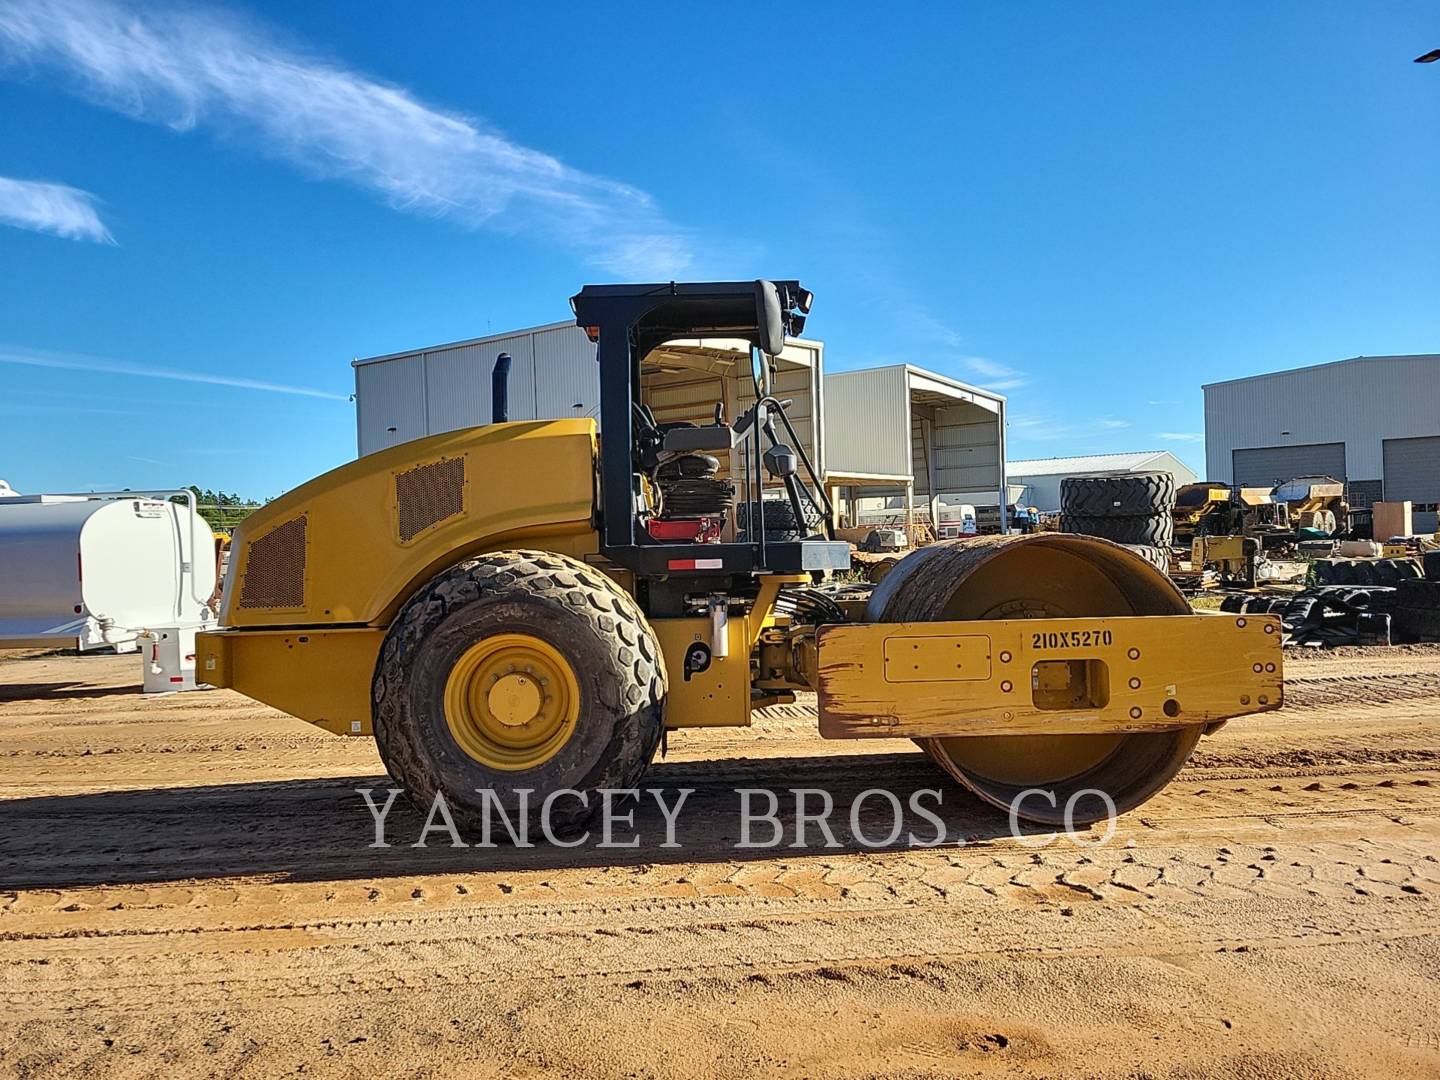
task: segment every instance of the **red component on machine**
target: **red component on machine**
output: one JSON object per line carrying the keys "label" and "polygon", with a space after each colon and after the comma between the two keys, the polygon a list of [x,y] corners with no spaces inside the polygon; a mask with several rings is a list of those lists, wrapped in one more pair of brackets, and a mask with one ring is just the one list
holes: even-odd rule
{"label": "red component on machine", "polygon": [[723,525],[723,518],[702,517],[691,519],[676,519],[672,520],[652,519],[647,522],[647,530],[653,539],[664,542],[712,543],[719,542]]}

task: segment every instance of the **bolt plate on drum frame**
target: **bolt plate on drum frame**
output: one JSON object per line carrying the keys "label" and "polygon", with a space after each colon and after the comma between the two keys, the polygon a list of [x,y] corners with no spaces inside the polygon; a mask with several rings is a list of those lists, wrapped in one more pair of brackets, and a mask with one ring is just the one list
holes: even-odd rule
{"label": "bolt plate on drum frame", "polygon": [[928,635],[924,636],[892,636],[885,639],[883,646],[885,681],[890,682],[936,682],[982,680],[991,677],[991,638],[987,635]]}

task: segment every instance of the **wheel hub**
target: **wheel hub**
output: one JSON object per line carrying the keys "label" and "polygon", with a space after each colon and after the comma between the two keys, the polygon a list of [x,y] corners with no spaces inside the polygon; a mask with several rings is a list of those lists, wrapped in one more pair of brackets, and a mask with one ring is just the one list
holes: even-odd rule
{"label": "wheel hub", "polygon": [[445,719],[457,746],[472,759],[490,768],[509,771],[529,770],[545,763],[561,749],[573,734],[579,713],[580,693],[575,673],[563,655],[549,643],[531,634],[498,634],[475,643],[458,657],[448,676],[444,694]]}
{"label": "wheel hub", "polygon": [[489,709],[499,723],[508,727],[522,727],[527,725],[539,715],[545,699],[538,682],[530,675],[512,672],[497,679],[490,687],[487,699]]}

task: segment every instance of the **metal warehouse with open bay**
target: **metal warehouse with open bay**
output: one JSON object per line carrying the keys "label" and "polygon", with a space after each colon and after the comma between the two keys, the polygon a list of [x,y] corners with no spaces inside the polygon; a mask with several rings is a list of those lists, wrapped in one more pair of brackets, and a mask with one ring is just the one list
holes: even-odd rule
{"label": "metal warehouse with open bay", "polygon": [[1204,386],[1207,480],[1243,486],[1269,486],[1303,475],[1327,474],[1345,483],[1350,504],[1363,507],[1380,500],[1413,502],[1415,531],[1435,532],[1440,501],[1440,354],[1364,357],[1211,384]]}
{"label": "metal warehouse with open bay", "polygon": [[[1004,457],[1005,397],[907,363],[826,375],[824,343],[818,339],[789,339],[774,366],[775,393],[784,400],[801,445],[830,493],[849,509],[859,500],[881,501],[893,495],[906,515],[917,500],[930,521],[939,521],[948,505],[965,502],[990,512],[1001,529],[1007,505]],[[574,322],[561,322],[354,361],[358,455],[363,457],[432,434],[492,423],[492,377],[499,354],[509,354],[508,415],[510,420],[598,417],[600,387],[595,345]],[[643,398],[659,422],[710,422],[716,400],[733,419],[755,400],[748,346],[734,339],[708,339],[664,346],[648,356],[641,370]],[[722,474],[729,470],[728,456],[722,453]]]}

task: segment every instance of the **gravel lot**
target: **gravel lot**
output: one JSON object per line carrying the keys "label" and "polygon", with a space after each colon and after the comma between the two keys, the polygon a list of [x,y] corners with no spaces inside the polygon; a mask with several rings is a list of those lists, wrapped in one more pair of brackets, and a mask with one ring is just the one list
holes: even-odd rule
{"label": "gravel lot", "polygon": [[[953,788],[908,742],[832,743],[817,739],[809,703],[769,710],[750,730],[678,732],[648,778],[659,787],[695,789],[680,818],[677,849],[660,848],[665,822],[652,802],[636,812],[639,849],[451,848],[442,835],[415,849],[423,816],[397,804],[386,825],[393,847],[373,849],[374,824],[355,788],[388,786],[370,741],[333,737],[227,691],[143,698],[135,658],[11,655],[0,663],[0,1069],[15,1075],[204,1075],[755,1076],[1431,1077],[1440,1074],[1440,646],[1305,655],[1289,662],[1286,709],[1233,723],[1206,741],[1174,785],[1123,821],[1107,847],[1025,846],[1003,820]],[[738,850],[738,787],[825,786],[835,795],[837,848]],[[945,847],[865,849],[852,834],[847,807],[858,792],[881,784],[898,792],[942,788]],[[872,836],[885,833],[889,810],[869,800],[859,823]]]}

